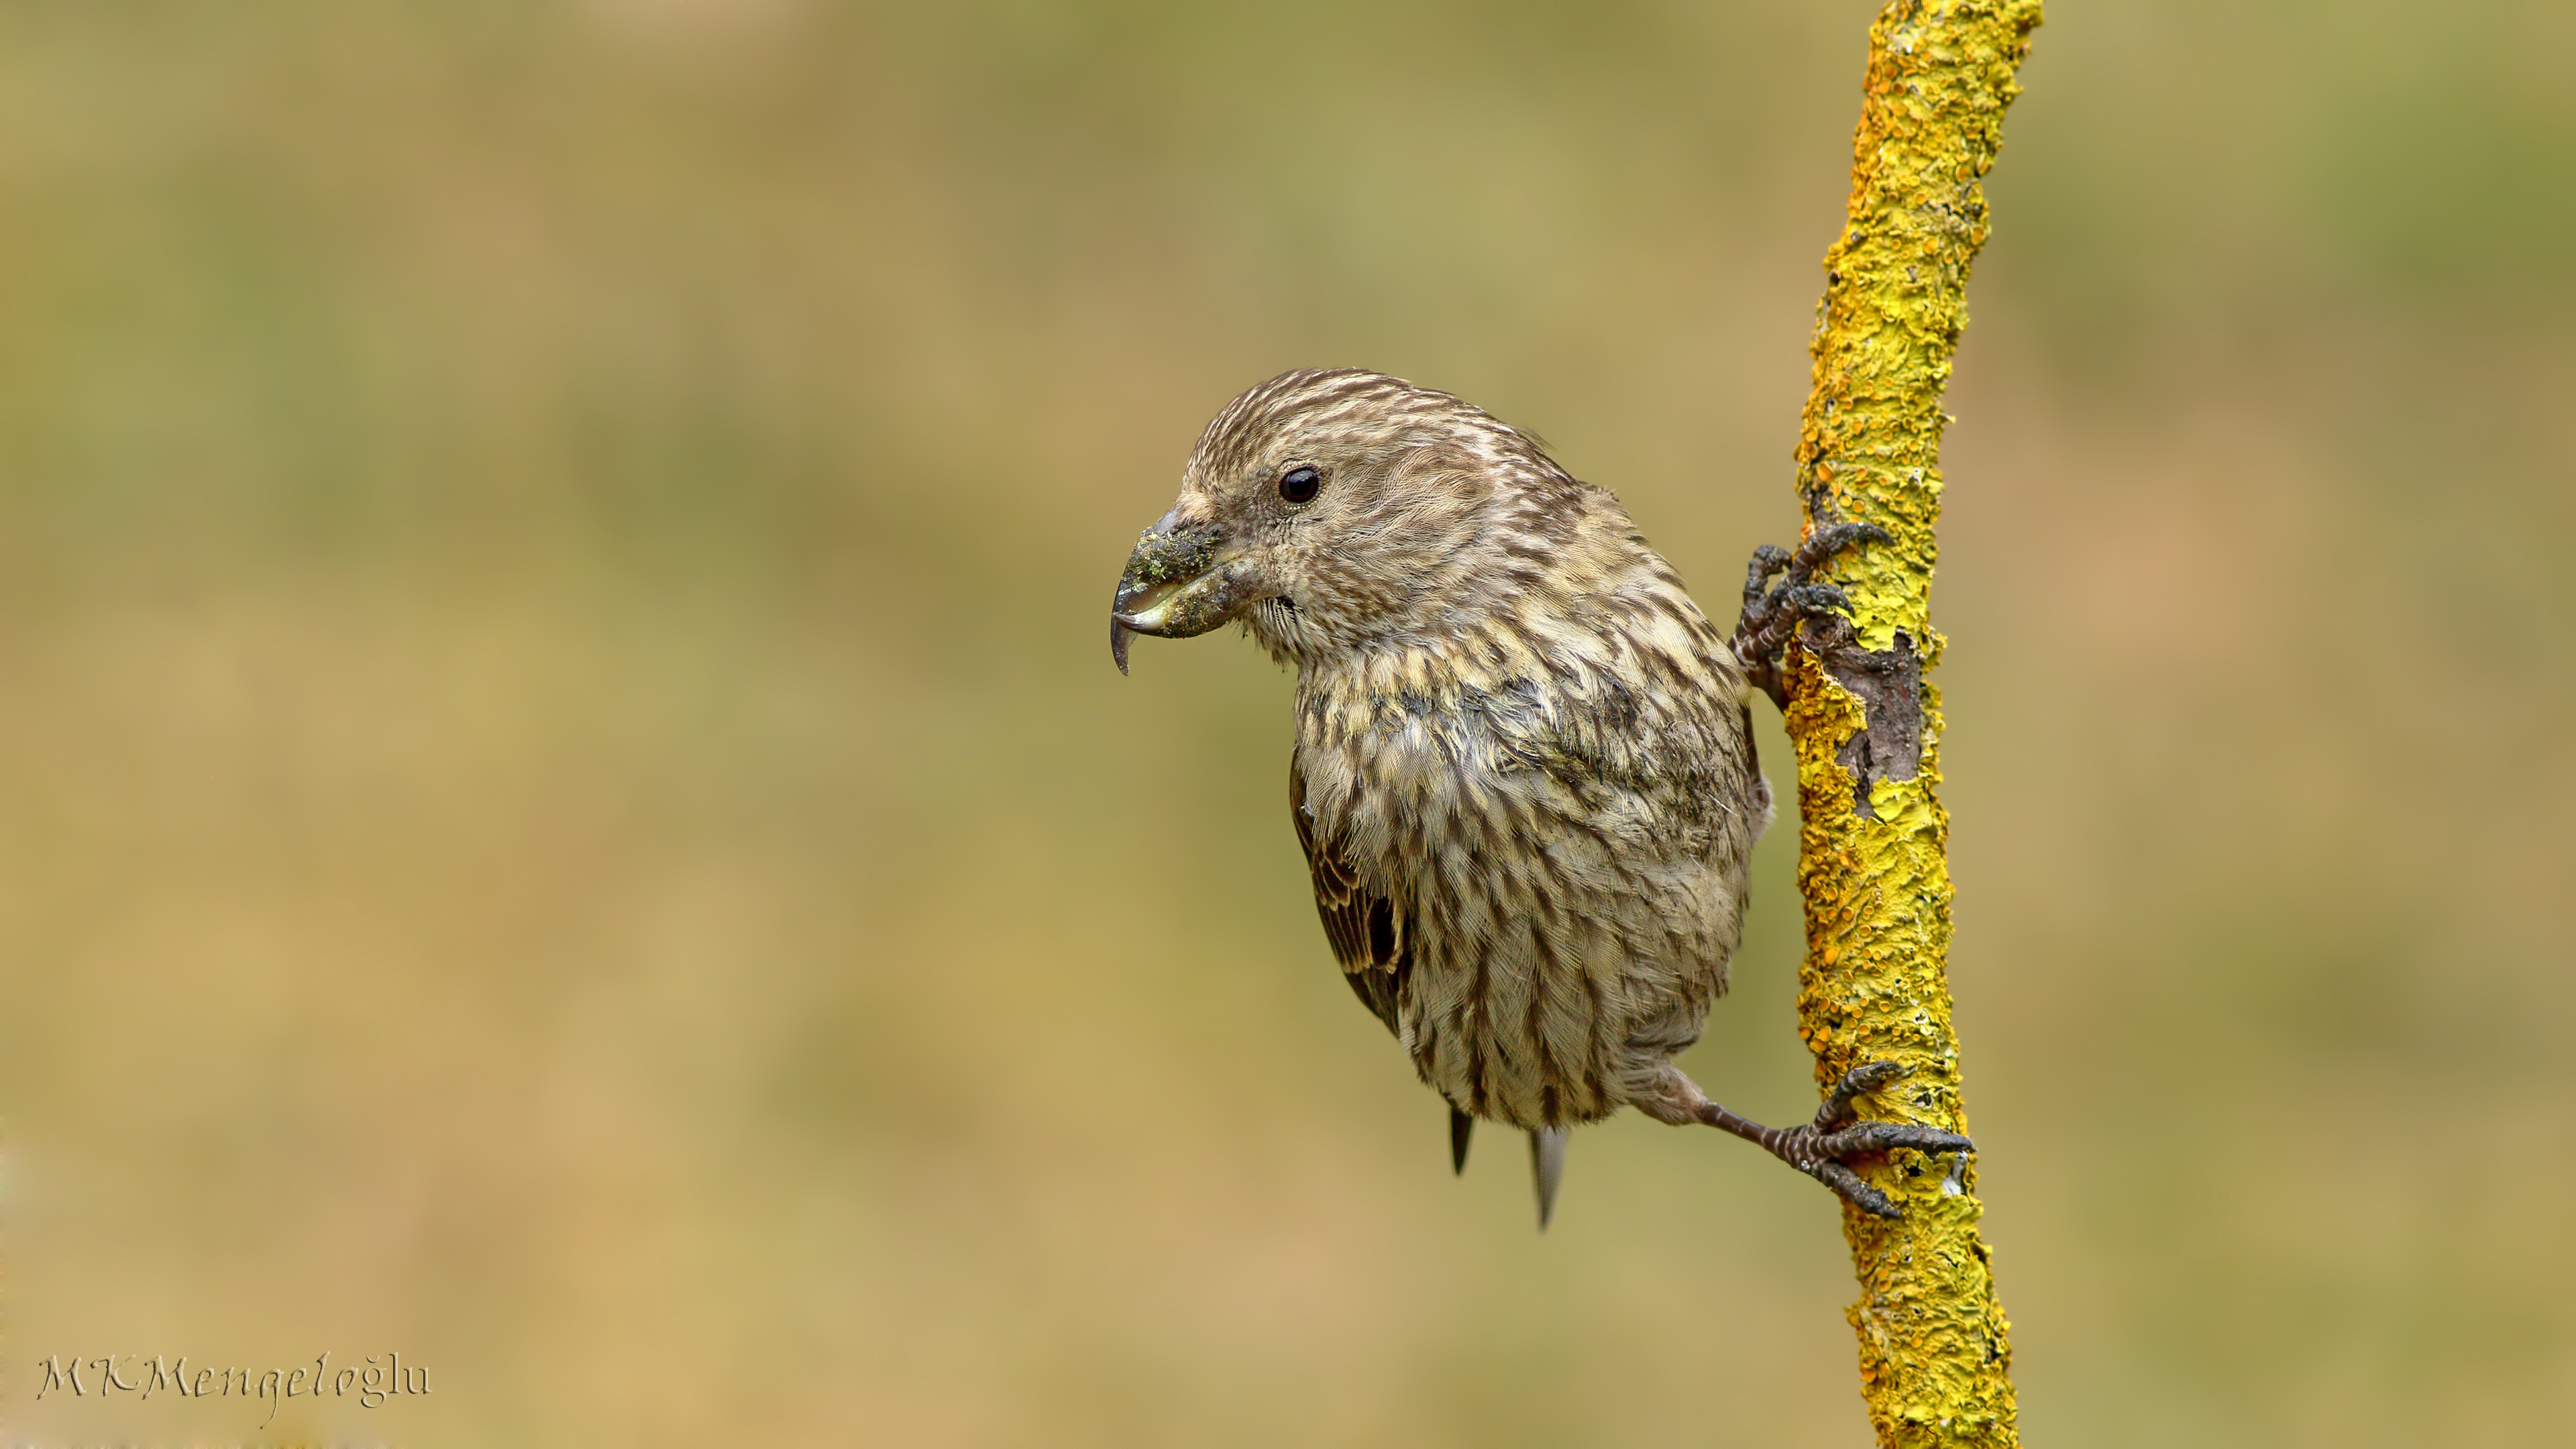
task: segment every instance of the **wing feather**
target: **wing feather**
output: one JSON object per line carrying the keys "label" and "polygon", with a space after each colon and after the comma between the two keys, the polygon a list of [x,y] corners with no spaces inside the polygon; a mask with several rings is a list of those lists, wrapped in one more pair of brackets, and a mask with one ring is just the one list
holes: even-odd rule
{"label": "wing feather", "polygon": [[1293,820],[1310,869],[1317,906],[1328,941],[1356,996],[1393,1032],[1401,1036],[1399,999],[1412,966],[1410,920],[1398,903],[1363,886],[1359,872],[1338,842],[1322,839],[1306,807],[1303,773],[1292,751],[1290,788]]}

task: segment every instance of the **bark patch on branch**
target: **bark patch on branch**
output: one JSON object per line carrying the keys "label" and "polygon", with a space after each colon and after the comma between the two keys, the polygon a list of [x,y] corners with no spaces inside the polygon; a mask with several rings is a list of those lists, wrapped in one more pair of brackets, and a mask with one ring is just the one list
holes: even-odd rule
{"label": "bark patch on branch", "polygon": [[1864,726],[1842,745],[1836,758],[1854,777],[1854,812],[1865,820],[1878,818],[1870,799],[1873,787],[1881,780],[1907,781],[1918,777],[1924,740],[1923,659],[1908,632],[1897,630],[1890,650],[1864,651],[1848,636],[1824,648],[1819,657],[1829,674],[1864,705]]}

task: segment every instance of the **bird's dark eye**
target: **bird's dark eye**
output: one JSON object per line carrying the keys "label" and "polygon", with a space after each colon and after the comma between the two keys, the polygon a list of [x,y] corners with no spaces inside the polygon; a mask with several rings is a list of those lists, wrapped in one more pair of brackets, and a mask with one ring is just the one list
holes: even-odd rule
{"label": "bird's dark eye", "polygon": [[1293,469],[1282,476],[1279,483],[1279,495],[1290,504],[1301,504],[1310,501],[1317,495],[1322,481],[1319,471],[1312,467],[1302,466]]}

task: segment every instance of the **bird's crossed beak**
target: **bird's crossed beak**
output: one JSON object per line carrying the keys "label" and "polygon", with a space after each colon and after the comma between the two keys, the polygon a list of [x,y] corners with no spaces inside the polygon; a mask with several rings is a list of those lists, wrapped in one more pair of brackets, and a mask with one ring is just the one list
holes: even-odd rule
{"label": "bird's crossed beak", "polygon": [[1254,583],[1241,555],[1211,523],[1180,520],[1176,509],[1140,536],[1117,587],[1112,606],[1111,644],[1113,659],[1123,674],[1127,671],[1127,639],[1132,632],[1177,638],[1199,635],[1226,623],[1252,594]]}

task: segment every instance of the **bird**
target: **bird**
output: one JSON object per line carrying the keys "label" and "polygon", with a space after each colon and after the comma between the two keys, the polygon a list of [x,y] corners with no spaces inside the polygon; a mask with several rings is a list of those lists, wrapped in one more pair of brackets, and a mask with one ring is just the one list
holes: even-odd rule
{"label": "bird", "polygon": [[1841,593],[1811,577],[1835,553],[1888,539],[1870,524],[1815,527],[1800,550],[1756,549],[1736,630],[1712,625],[1610,491],[1569,474],[1536,437],[1455,396],[1366,369],[1291,370],[1240,393],[1208,422],[1183,466],[1178,499],[1135,543],[1111,601],[1111,654],[1124,674],[1132,635],[1186,638],[1236,623],[1295,676],[1289,803],[1327,941],[1348,985],[1448,1106],[1452,1168],[1463,1173],[1475,1123],[1493,1122],[1528,1133],[1540,1231],[1552,1220],[1570,1129],[1632,1107],[1669,1125],[1707,1124],[1754,1142],[1874,1216],[1900,1212],[1850,1164],[1887,1151],[1969,1152],[1969,1138],[1911,1123],[1859,1119],[1858,1100],[1904,1075],[1896,1063],[1869,1062],[1842,1076],[1810,1123],[1771,1129],[1716,1104],[1673,1060],[1699,1039],[1741,939],[1751,851],[1774,813],[1751,733],[1750,694],[1782,698],[1779,655],[1802,622],[1849,609]]}

